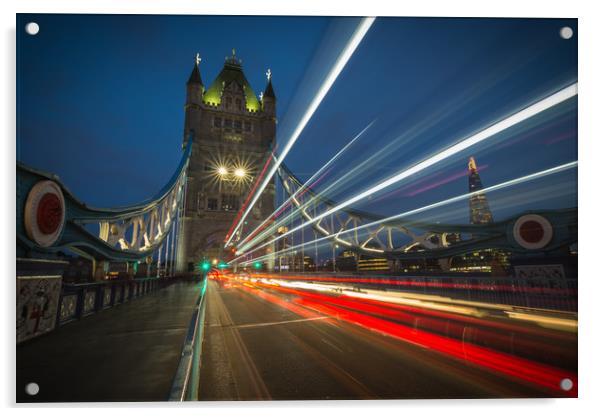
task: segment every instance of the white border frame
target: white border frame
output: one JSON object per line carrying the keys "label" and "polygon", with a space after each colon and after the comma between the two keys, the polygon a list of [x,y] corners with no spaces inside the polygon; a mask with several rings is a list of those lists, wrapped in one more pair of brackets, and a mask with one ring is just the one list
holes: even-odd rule
{"label": "white border frame", "polygon": [[[601,266],[596,226],[600,208],[597,190],[600,184],[600,169],[602,127],[599,116],[599,99],[602,95],[600,79],[602,64],[599,41],[602,37],[601,15],[596,2],[587,0],[580,1],[552,0],[545,1],[507,0],[500,2],[487,2],[471,0],[423,0],[419,2],[393,2],[389,0],[373,0],[366,2],[303,0],[255,0],[251,1],[189,0],[90,0],[83,2],[68,0],[9,0],[1,3],[2,11],[0,18],[4,25],[2,77],[1,124],[5,129],[3,164],[6,195],[15,195],[15,81],[15,12],[77,13],[176,14],[359,15],[401,16],[498,17],[578,17],[579,63],[579,202],[580,278],[579,301],[580,322],[579,335],[579,399],[548,400],[540,399],[506,400],[374,401],[335,402],[215,403],[169,405],[165,403],[149,404],[89,404],[29,406],[28,412],[39,414],[39,407],[44,407],[43,413],[72,414],[80,416],[84,408],[92,408],[85,413],[103,415],[107,413],[106,408],[123,407],[144,407],[149,414],[163,415],[166,408],[177,409],[196,416],[199,412],[222,413],[244,412],[245,416],[270,414],[305,415],[309,413],[330,413],[340,411],[352,415],[363,415],[372,410],[382,414],[397,415],[401,412],[437,415],[496,415],[542,413],[547,415],[596,414],[602,406],[601,381],[602,367],[600,358],[599,295],[602,291],[602,281],[598,277]],[[14,407],[14,324],[15,280],[9,277],[15,273],[15,205],[10,203],[1,204],[4,234],[1,263],[6,269],[3,289],[5,310],[3,334],[11,334],[2,344],[5,363],[0,392],[5,406]]]}

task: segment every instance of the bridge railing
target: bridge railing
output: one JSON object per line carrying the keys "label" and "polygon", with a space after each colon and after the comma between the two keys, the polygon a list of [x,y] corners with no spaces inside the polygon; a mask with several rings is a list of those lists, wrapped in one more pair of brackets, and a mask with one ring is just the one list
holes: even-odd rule
{"label": "bridge railing", "polygon": [[298,278],[317,282],[349,285],[359,289],[372,289],[392,291],[400,291],[430,295],[435,295],[464,300],[520,306],[530,308],[538,308],[577,312],[577,295],[578,283],[577,279],[540,279],[534,280],[509,277],[455,277],[439,276],[435,277],[419,276],[364,275],[360,274],[328,273],[321,272],[295,275],[283,274],[269,275],[273,278],[288,278],[292,280]]}
{"label": "bridge railing", "polygon": [[142,278],[130,280],[119,280],[88,283],[70,284],[67,283],[62,286],[57,315],[57,327],[109,308],[125,303],[166,286],[172,283],[174,279],[156,278]]}
{"label": "bridge railing", "polygon": [[[544,252],[552,254],[559,251],[565,251],[577,241],[577,207],[551,210],[526,211],[500,221],[484,224],[445,224],[420,221],[406,213],[387,217],[347,207],[338,210],[339,202],[325,197],[310,186],[306,186],[282,163],[278,172],[284,195],[288,196],[291,204],[295,211],[250,234],[239,242],[242,254],[249,254],[266,245],[258,246],[262,241],[272,237],[280,226],[288,226],[296,222],[309,222],[315,234],[315,242],[326,241],[344,246],[346,250],[369,256],[377,256],[390,259],[407,260],[436,259],[446,263],[453,257],[483,250],[495,249],[522,255]],[[532,220],[548,231],[539,241],[532,243],[526,242],[521,236],[521,232]],[[278,251],[283,254],[297,249],[298,245]]]}
{"label": "bridge railing", "polygon": [[200,361],[202,345],[204,334],[204,329],[206,298],[206,292],[208,280],[206,276],[202,282],[201,292],[192,315],[184,344],[177,371],[173,381],[168,401],[194,401],[198,400]]}

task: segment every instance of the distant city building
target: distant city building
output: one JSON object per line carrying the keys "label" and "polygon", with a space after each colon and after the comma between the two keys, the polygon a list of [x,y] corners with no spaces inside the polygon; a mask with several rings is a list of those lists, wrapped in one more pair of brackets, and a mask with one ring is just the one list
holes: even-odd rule
{"label": "distant city building", "polygon": [[[277,255],[276,261],[274,266],[275,270],[281,271],[286,270],[292,270],[294,267],[294,258],[293,260],[294,253],[287,253]],[[290,247],[288,237],[284,236],[277,240],[275,244],[275,253],[281,253]],[[280,226],[277,230],[277,234],[281,236],[288,232],[288,227],[284,226]]]}
{"label": "distant city building", "polygon": [[336,257],[336,268],[340,271],[348,271],[353,272],[357,271],[357,255],[354,251],[348,250],[344,250],[340,255]]}
{"label": "distant city building", "polygon": [[455,272],[482,272],[489,273],[497,271],[498,272],[502,272],[510,265],[510,254],[502,250],[494,249],[487,249],[476,252],[468,253],[452,258],[450,271]]}
{"label": "distant city building", "polygon": [[316,271],[316,266],[315,262],[313,258],[309,256],[304,256],[304,267],[303,271]]}
{"label": "distant city building", "polygon": [[385,258],[381,258],[375,257],[373,258],[364,256],[360,256],[359,260],[357,262],[357,271],[391,271],[391,266],[389,261]]}
{"label": "distant city building", "polygon": [[298,252],[294,252],[287,255],[279,256],[273,268],[277,271],[304,272],[316,271],[316,267],[313,259],[309,256],[304,256],[302,262],[302,253]]}
{"label": "distant city building", "polygon": [[485,194],[481,192],[483,188],[481,180],[474,157],[470,157],[468,166],[469,172],[469,192],[472,194],[469,199],[470,219],[470,224],[488,224],[493,222],[493,217]]}
{"label": "distant city building", "polygon": [[[456,272],[480,272],[491,273],[497,275],[504,275],[510,264],[510,253],[496,249],[487,249],[452,257],[450,264],[449,271]],[[468,177],[469,191],[471,194],[469,201],[469,220],[471,224],[489,224],[493,222],[493,216],[486,196],[484,192],[482,183],[474,157],[470,157],[468,164]]]}
{"label": "distant city building", "polygon": [[[279,239],[276,243],[276,252],[280,252],[290,247],[290,245],[288,241],[288,237],[284,236]],[[284,226],[280,226],[277,230],[277,234],[280,236],[288,232],[288,227]]]}
{"label": "distant city building", "polygon": [[424,259],[400,260],[395,261],[395,271],[411,274],[414,273],[418,273],[437,272],[441,271],[441,266],[438,259],[430,259],[422,258]]}
{"label": "distant city building", "polygon": [[[303,250],[286,251],[292,246],[287,236],[283,236],[275,244],[276,253],[283,252],[285,253],[277,255],[274,266],[274,270],[279,271],[293,271],[297,272],[314,271],[316,267],[313,258],[305,255]],[[277,234],[281,236],[289,231],[288,227],[282,226],[277,229]]]}

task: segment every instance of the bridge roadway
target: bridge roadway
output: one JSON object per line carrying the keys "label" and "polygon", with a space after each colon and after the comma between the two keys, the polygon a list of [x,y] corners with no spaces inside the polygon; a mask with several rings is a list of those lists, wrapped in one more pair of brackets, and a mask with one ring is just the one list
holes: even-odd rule
{"label": "bridge roadway", "polygon": [[[166,401],[178,366],[185,337],[200,289],[200,283],[181,282],[110,309],[104,310],[76,322],[67,324],[50,333],[29,341],[17,347],[17,402],[137,401]],[[37,396],[25,395],[24,386],[30,382],[35,382],[41,387]]]}
{"label": "bridge roadway", "polygon": [[323,315],[305,313],[301,307],[291,312],[291,297],[263,288],[259,288],[250,283],[232,284],[210,280],[208,290],[205,333],[201,362],[199,394],[201,400],[250,400],[273,399],[292,400],[315,399],[384,399],[522,397],[542,397],[551,395],[535,386],[518,382],[411,343],[402,342],[373,331]]}

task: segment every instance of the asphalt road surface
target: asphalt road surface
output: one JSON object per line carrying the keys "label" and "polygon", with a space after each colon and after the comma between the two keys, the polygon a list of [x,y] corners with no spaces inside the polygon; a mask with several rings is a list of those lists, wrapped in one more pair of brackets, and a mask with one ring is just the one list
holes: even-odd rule
{"label": "asphalt road surface", "polygon": [[291,311],[281,303],[288,299],[286,295],[265,289],[251,288],[251,285],[228,285],[210,280],[208,290],[205,331],[201,361],[199,400],[295,400],[318,399],[421,399],[446,398],[547,397],[551,394],[534,385],[494,373],[470,363],[324,315]]}

